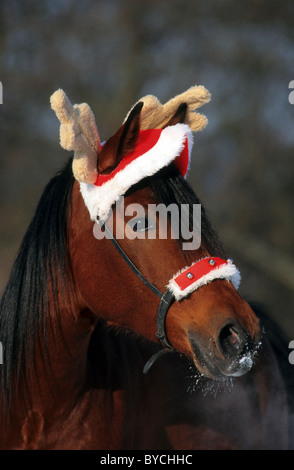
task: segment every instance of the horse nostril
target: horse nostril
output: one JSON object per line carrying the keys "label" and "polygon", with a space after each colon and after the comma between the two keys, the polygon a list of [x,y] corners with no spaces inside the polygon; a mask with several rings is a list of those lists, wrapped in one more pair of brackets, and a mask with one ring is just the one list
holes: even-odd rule
{"label": "horse nostril", "polygon": [[244,349],[246,338],[244,332],[239,328],[238,328],[233,324],[228,324],[222,328],[219,334],[218,343],[219,341],[219,346],[224,356],[229,357],[235,357],[241,354]]}

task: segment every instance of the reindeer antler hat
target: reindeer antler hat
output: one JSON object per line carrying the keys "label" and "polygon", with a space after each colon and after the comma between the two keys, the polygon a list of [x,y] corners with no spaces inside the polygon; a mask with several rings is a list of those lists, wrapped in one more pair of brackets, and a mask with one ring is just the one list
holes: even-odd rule
{"label": "reindeer antler hat", "polygon": [[[188,169],[193,143],[193,133],[202,130],[207,124],[207,117],[195,112],[200,106],[210,101],[210,94],[203,86],[194,86],[183,93],[178,95],[163,105],[159,101],[156,97],[149,95],[142,98],[131,108],[124,121],[125,126],[135,113],[140,113],[140,129],[135,148],[129,153],[123,156],[118,165],[108,174],[102,174],[98,171],[99,165],[99,157],[102,147],[94,116],[87,103],[72,105],[63,90],[59,89],[51,97],[51,106],[60,121],[60,144],[64,149],[74,151],[73,172],[75,179],[80,182],[80,189],[87,207],[93,220],[106,219],[113,204],[132,186],[144,178],[153,175],[173,161],[185,178]],[[181,114],[181,122],[177,119]]]}

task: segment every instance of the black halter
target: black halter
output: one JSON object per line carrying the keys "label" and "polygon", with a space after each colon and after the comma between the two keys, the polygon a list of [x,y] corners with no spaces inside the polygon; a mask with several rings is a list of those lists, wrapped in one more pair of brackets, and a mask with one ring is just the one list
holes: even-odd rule
{"label": "black halter", "polygon": [[160,298],[160,301],[157,313],[157,330],[155,335],[160,341],[164,348],[151,357],[144,366],[143,373],[146,374],[157,359],[166,353],[175,351],[171,344],[168,341],[166,333],[165,322],[168,311],[175,298],[172,292],[168,289],[163,293],[147,280],[133,263],[124,251],[106,224],[97,219],[106,234],[124,260],[143,283],[156,295]]}

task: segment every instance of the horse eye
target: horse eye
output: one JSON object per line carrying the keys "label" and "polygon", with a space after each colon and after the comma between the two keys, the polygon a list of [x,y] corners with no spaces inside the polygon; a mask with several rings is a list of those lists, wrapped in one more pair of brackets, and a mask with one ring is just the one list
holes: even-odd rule
{"label": "horse eye", "polygon": [[133,231],[136,232],[145,232],[149,230],[151,230],[155,228],[154,224],[148,220],[149,219],[144,217],[140,218],[139,217],[134,219],[133,219],[130,221],[128,223]]}

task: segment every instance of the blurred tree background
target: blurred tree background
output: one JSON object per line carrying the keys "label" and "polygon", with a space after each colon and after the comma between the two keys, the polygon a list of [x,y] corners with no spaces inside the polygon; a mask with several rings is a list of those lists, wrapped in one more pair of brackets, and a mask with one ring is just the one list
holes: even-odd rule
{"label": "blurred tree background", "polygon": [[0,80],[3,86],[3,102],[0,106],[0,292],[4,289],[18,248],[45,185],[57,170],[61,168],[70,155],[59,146],[58,121],[49,104],[50,95],[58,88],[63,88],[73,103],[88,102],[95,113],[97,125],[102,139],[106,139],[116,131],[131,105],[145,94],[154,94],[163,102],[195,84],[204,85],[212,94],[212,101],[201,110],[209,118],[209,125],[202,133],[195,135],[194,155],[189,181],[206,207],[228,250],[241,270],[243,278],[239,292],[247,299],[261,302],[290,336],[294,339],[294,248],[293,244],[294,222],[294,106],[289,103],[289,82],[294,79],[294,3],[290,0],[249,0],[245,2],[230,0],[139,0],[42,0],[0,0]]}

